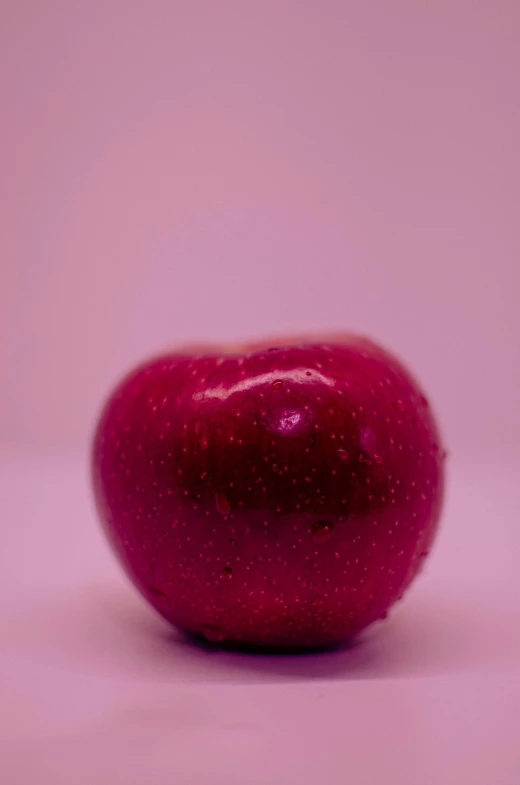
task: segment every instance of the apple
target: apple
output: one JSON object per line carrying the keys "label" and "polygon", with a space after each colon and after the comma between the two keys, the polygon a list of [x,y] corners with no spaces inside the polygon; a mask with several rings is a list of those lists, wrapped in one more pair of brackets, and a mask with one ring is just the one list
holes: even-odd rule
{"label": "apple", "polygon": [[431,408],[416,380],[393,355],[365,337],[343,334],[315,338],[281,339],[224,350],[203,346],[173,352],[144,363],[125,378],[106,403],[95,433],[92,462],[95,497],[103,526],[129,577],[156,611],[175,626],[211,641],[267,647],[296,648],[323,646],[351,636],[386,614],[418,574],[435,538],[443,497],[445,455]]}

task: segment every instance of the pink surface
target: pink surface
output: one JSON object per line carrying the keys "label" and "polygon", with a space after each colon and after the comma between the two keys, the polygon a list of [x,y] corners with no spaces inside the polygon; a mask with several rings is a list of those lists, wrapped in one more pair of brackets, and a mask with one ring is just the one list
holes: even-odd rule
{"label": "pink surface", "polygon": [[518,564],[520,496],[516,486],[520,461],[459,460],[452,465],[452,485],[444,527],[428,568],[406,600],[385,621],[368,630],[355,646],[316,656],[249,656],[193,647],[152,614],[121,577],[95,523],[85,465],[75,455],[59,456],[3,451],[0,460],[0,517],[5,528],[1,557],[0,626],[0,772],[8,785],[24,785],[37,777],[39,784],[92,783],[221,785],[310,785],[323,780],[331,785],[387,783],[418,785],[516,785],[520,780],[520,632],[518,622]]}

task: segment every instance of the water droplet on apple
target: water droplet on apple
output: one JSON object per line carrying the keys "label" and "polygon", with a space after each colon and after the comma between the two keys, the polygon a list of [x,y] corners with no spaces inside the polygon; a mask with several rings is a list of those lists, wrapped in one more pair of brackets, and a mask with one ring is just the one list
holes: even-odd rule
{"label": "water droplet on apple", "polygon": [[223,580],[231,580],[233,576],[233,572],[231,567],[228,564],[220,573],[220,579]]}
{"label": "water droplet on apple", "polygon": [[341,460],[348,460],[348,453],[345,449],[341,448],[339,449],[338,450],[338,455]]}
{"label": "water droplet on apple", "polygon": [[217,510],[220,514],[226,515],[230,513],[231,507],[228,497],[222,493],[217,493],[215,496],[215,502]]}
{"label": "water droplet on apple", "polygon": [[328,540],[331,535],[333,530],[333,526],[331,522],[321,520],[323,521],[315,521],[312,525],[311,534],[313,542],[320,544]]}
{"label": "water droplet on apple", "polygon": [[237,547],[238,543],[237,542],[234,538],[230,538],[229,541],[230,545],[234,546],[232,547]]}
{"label": "water droplet on apple", "polygon": [[225,634],[221,628],[216,625],[208,623],[202,624],[202,634],[209,642],[216,643],[222,642],[225,638]]}
{"label": "water droplet on apple", "polygon": [[278,390],[281,389],[283,385],[283,381],[281,380],[276,380],[272,383],[272,387],[274,390]]}

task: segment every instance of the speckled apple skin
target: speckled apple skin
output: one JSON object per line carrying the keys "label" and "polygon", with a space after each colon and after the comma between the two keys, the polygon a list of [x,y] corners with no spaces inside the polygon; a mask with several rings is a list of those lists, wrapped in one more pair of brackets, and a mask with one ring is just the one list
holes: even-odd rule
{"label": "speckled apple skin", "polygon": [[418,574],[436,535],[443,496],[445,454],[430,406],[416,381],[396,358],[367,339],[350,335],[343,338],[252,346],[234,354],[201,349],[202,353],[178,352],[146,362],[125,378],[108,400],[96,429],[92,461],[95,496],[103,526],[128,575],[152,606],[174,625],[210,640],[284,648],[313,647],[333,643],[353,635],[388,612]]}

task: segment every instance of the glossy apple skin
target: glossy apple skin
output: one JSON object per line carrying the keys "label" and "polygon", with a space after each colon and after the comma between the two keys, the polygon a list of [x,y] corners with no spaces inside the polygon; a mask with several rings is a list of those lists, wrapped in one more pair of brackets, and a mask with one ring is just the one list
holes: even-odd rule
{"label": "glossy apple skin", "polygon": [[98,509],[106,532],[128,575],[152,606],[174,625],[210,640],[271,647],[294,648],[322,646],[348,638],[387,613],[418,573],[436,535],[443,495],[445,454],[429,404],[416,381],[393,356],[367,339],[350,335],[331,339],[246,347],[242,353],[174,353],[147,362],[124,379],[105,405],[95,436],[93,451],[93,480]]}

